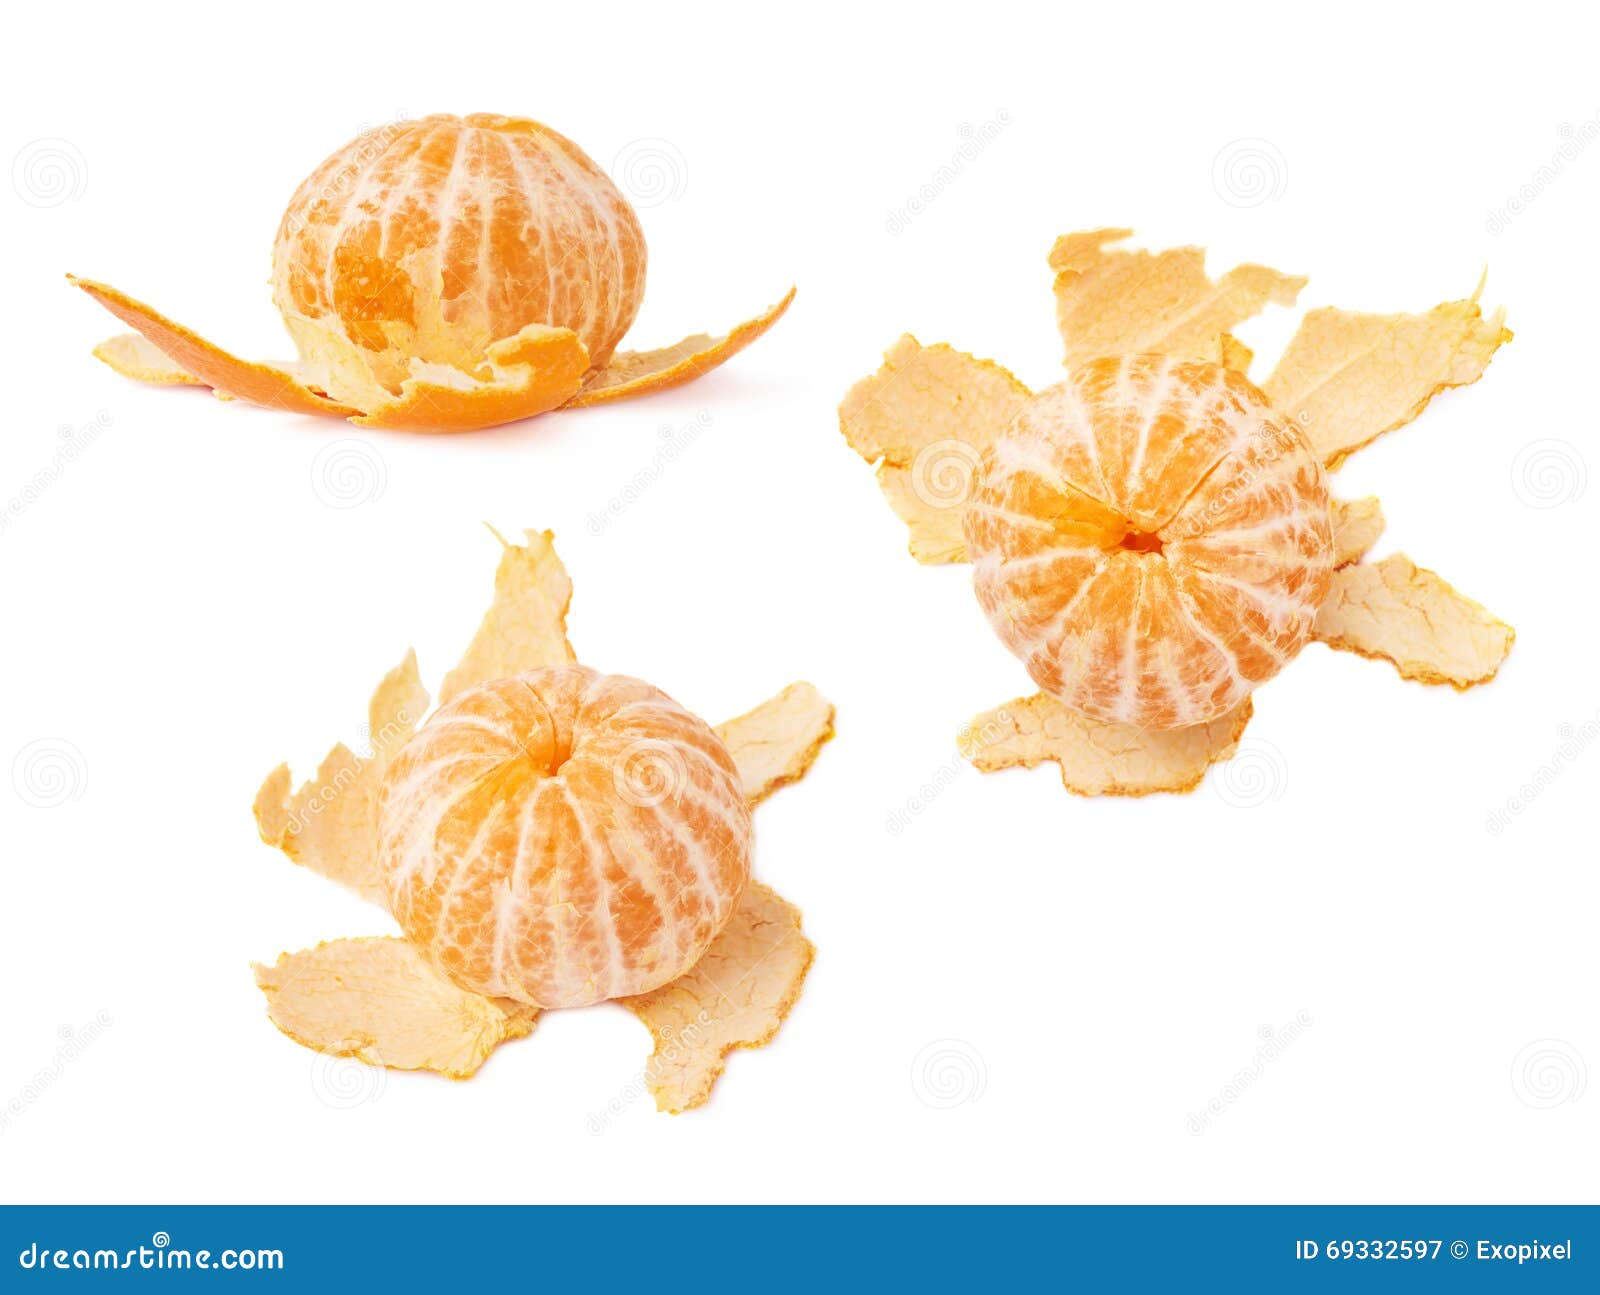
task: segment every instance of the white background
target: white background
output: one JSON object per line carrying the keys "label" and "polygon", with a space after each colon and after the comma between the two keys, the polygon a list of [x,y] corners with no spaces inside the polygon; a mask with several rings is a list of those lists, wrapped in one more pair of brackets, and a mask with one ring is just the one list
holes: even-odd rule
{"label": "white background", "polygon": [[[1593,1201],[1600,1116],[1594,813],[1599,707],[1594,385],[1600,141],[1536,178],[1600,114],[1586,7],[1230,6],[760,11],[756,8],[278,4],[268,18],[225,6],[28,6],[14,15],[5,88],[6,405],[0,495],[24,502],[0,536],[3,580],[0,909],[0,1191],[7,1200],[614,1201],[618,1200]],[[1059,371],[1046,250],[1060,231],[1128,223],[1144,245],[1205,244],[1215,271],[1247,258],[1312,277],[1301,304],[1420,310],[1486,285],[1518,334],[1485,376],[1351,462],[1336,488],[1381,494],[1391,525],[1379,553],[1401,548],[1516,625],[1518,646],[1496,683],[1466,695],[1402,682],[1389,666],[1313,647],[1262,692],[1241,756],[1190,797],[1086,801],[1065,794],[1052,767],[983,777],[958,763],[953,736],[972,713],[1027,691],[1024,673],[988,631],[961,569],[918,568],[871,475],[838,434],[836,402],[903,330],[999,359],[1036,386]],[[248,809],[261,776],[284,757],[304,776],[333,739],[357,740],[371,686],[412,644],[435,685],[477,625],[499,550],[481,526],[553,528],[577,588],[571,635],[587,663],[647,677],[714,722],[805,676],[839,704],[839,734],[808,778],[759,810],[758,872],[801,906],[820,954],[802,1000],[772,1048],[735,1055],[708,1108],[672,1119],[631,1094],[649,1045],[643,1026],[615,1008],[552,1015],[464,1086],[426,1075],[334,1073],[268,1024],[248,963],[334,937],[388,931],[388,919],[258,843]],[[532,115],[574,137],[633,193],[651,244],[650,284],[634,347],[745,319],[797,282],[797,304],[770,336],[714,376],[670,395],[453,438],[374,433],[126,383],[87,355],[118,324],[62,281],[66,270],[111,281],[247,356],[289,354],[265,281],[278,214],[301,176],[351,135],[400,115],[481,110]],[[686,450],[603,526],[590,525],[681,429],[706,417]],[[1296,316],[1276,309],[1242,330],[1265,374]],[[1309,1024],[1236,1093],[1264,1038],[1304,1014]],[[934,178],[988,122],[1001,128],[949,184]],[[40,490],[68,427],[90,445]],[[1530,799],[1520,791],[1556,758],[1566,731],[1573,757]]]}

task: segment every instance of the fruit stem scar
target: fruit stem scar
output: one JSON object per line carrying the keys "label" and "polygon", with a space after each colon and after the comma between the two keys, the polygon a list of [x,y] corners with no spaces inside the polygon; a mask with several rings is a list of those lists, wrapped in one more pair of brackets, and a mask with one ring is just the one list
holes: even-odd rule
{"label": "fruit stem scar", "polygon": [[1130,528],[1121,539],[1120,548],[1134,552],[1162,554],[1164,546],[1159,534],[1141,531]]}

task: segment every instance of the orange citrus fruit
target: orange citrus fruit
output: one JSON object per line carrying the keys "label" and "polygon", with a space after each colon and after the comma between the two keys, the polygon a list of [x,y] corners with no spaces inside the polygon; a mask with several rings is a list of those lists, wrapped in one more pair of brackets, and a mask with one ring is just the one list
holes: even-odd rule
{"label": "orange citrus fruit", "polygon": [[706,724],[649,684],[572,665],[545,668],[470,688],[445,705],[401,748],[385,775],[379,814],[379,859],[393,912],[408,937],[458,985],[549,1009],[644,993],[689,972],[729,920],[749,878],[752,822],[729,751]]}
{"label": "orange citrus fruit", "polygon": [[636,315],[645,288],[645,240],[633,208],[603,171],[573,142],[535,120],[475,113],[464,118],[440,115],[404,122],[359,137],[325,160],[300,186],[283,216],[273,253],[274,299],[296,343],[308,381],[340,402],[364,409],[379,387],[391,392],[416,371],[413,360],[475,372],[492,347],[534,324],[573,330],[587,349],[590,367],[603,367]]}
{"label": "orange citrus fruit", "polygon": [[1032,396],[982,458],[964,528],[978,598],[996,631],[1044,691],[1094,720],[1164,729],[1204,723],[1227,713],[1303,648],[1330,583],[1333,561],[1329,498],[1322,469],[1302,435],[1244,377],[1219,365],[1140,355],[1098,359],[1076,368],[1065,381]]}

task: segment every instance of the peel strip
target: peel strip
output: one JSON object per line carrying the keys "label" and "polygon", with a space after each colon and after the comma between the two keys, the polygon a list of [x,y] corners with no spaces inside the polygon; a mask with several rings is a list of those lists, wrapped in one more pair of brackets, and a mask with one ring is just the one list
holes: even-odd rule
{"label": "peel strip", "polygon": [[756,708],[715,728],[715,732],[727,747],[740,774],[747,801],[754,806],[777,789],[804,777],[825,743],[834,736],[834,708],[809,682],[794,683]]}
{"label": "peel strip", "polygon": [[175,365],[179,372],[189,374],[220,393],[266,407],[317,415],[346,416],[357,412],[308,389],[292,375],[269,365],[242,360],[111,286],[69,275],[68,279],[143,336]]}
{"label": "peel strip", "polygon": [[644,1071],[646,1084],[655,1097],[657,1109],[675,1114],[704,1104],[725,1067],[727,1056],[737,1048],[758,1048],[771,1041],[799,995],[815,951],[802,931],[800,911],[761,883],[751,881],[732,918],[692,971],[675,981],[644,995],[616,1000],[646,1024],[656,1045]]}
{"label": "peel strip", "polygon": [[496,571],[494,597],[460,663],[447,674],[438,697],[442,705],[469,688],[491,680],[507,678],[540,667],[575,663],[576,657],[566,635],[566,619],[572,595],[571,579],[554,549],[552,532],[525,531],[526,545],[514,545],[489,528],[504,549]]}
{"label": "peel strip", "polygon": [[1386,525],[1380,502],[1374,495],[1351,501],[1331,500],[1333,531],[1334,561],[1337,568],[1361,561],[1381,536]]}
{"label": "peel strip", "polygon": [[575,332],[569,329],[530,325],[514,336],[489,346],[485,368],[477,375],[441,366],[419,366],[416,373],[402,382],[400,396],[379,401],[350,420],[359,425],[401,430],[447,432],[478,430],[524,419],[563,406],[579,388],[588,367],[588,352]]}
{"label": "peel strip", "polygon": [[1444,303],[1423,314],[1376,315],[1326,308],[1309,311],[1263,390],[1276,409],[1295,421],[1327,468],[1336,469],[1344,459],[1379,436],[1411,422],[1441,390],[1478,381],[1498,348],[1513,336],[1504,326],[1504,309],[1484,319],[1475,293],[1467,300]]}
{"label": "peel strip", "polygon": [[1292,305],[1307,280],[1255,264],[1241,264],[1214,281],[1206,274],[1204,249],[1187,246],[1158,252],[1107,248],[1131,236],[1132,230],[1105,228],[1059,236],[1051,251],[1048,262],[1057,275],[1054,282],[1058,324],[1065,348],[1064,361],[1069,367],[1088,358],[1135,353],[1167,354],[1176,358],[1248,366],[1249,353],[1230,332],[1269,304]]}
{"label": "peel strip", "polygon": [[706,333],[692,335],[671,346],[650,351],[616,353],[606,367],[590,376],[580,391],[568,403],[568,407],[581,407],[623,400],[688,383],[725,363],[769,330],[786,311],[796,295],[793,286],[780,301],[756,317],[715,338]]}
{"label": "peel strip", "polygon": [[977,716],[961,737],[962,754],[985,773],[1018,766],[1030,768],[1048,760],[1059,764],[1063,784],[1069,791],[1082,796],[1113,795],[1138,797],[1158,792],[1188,792],[1198,786],[1210,764],[1232,757],[1253,710],[1248,697],[1234,710],[1206,724],[1182,729],[1158,730],[1103,723],[1074,712],[1050,696],[1042,693],[1014,700]]}
{"label": "peel strip", "polygon": [[273,966],[253,965],[256,982],[267,996],[269,1016],[278,1029],[297,1042],[329,1055],[349,1057],[398,1070],[428,1069],[455,1079],[468,1079],[501,1042],[529,1034],[538,1018],[538,1009],[504,1000],[491,999],[456,986],[433,969],[411,943],[394,936],[327,941],[313,949],[281,955]]}
{"label": "peel strip", "polygon": [[373,695],[368,711],[372,755],[360,757],[341,742],[325,757],[314,778],[292,794],[289,766],[281,764],[269,774],[258,792],[253,809],[261,840],[282,850],[294,862],[385,906],[388,901],[376,857],[378,801],[384,773],[395,752],[414,732],[428,706],[429,696],[420,681],[415,655],[409,651],[400,665],[389,671]]}
{"label": "peel strip", "polygon": [[1492,680],[1514,644],[1515,630],[1451,587],[1433,571],[1417,567],[1410,559],[1398,553],[1373,564],[1363,563],[1336,570],[1330,591],[1317,616],[1312,635],[1329,646],[1392,662],[1403,677],[1430,684],[1448,684],[1460,690]]}
{"label": "peel strip", "polygon": [[868,462],[876,464],[879,483],[888,501],[910,530],[910,552],[920,563],[931,564],[966,562],[962,517],[973,489],[982,451],[1007,427],[1031,392],[1002,366],[938,344],[926,348],[907,333],[888,350],[879,371],[852,386],[839,407],[840,427],[849,446]]}
{"label": "peel strip", "polygon": [[206,386],[201,380],[178,365],[155,344],[138,332],[112,336],[94,348],[92,354],[122,376],[148,385],[161,386]]}

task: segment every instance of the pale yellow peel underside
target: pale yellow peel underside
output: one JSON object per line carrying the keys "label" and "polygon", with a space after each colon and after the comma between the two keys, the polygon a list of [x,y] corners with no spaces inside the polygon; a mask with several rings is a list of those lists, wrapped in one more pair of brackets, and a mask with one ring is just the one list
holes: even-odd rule
{"label": "pale yellow peel underside", "polygon": [[997,364],[939,345],[925,347],[906,334],[887,352],[881,369],[852,386],[839,407],[840,428],[852,449],[877,468],[878,481],[890,505],[909,528],[911,555],[924,564],[966,562],[962,517],[973,488],[981,454],[1008,425],[1030,393],[1014,376]]}
{"label": "pale yellow peel underside", "polygon": [[1250,698],[1230,712],[1209,723],[1181,729],[1156,730],[1099,722],[1071,710],[1043,693],[1014,700],[975,717],[961,738],[961,751],[978,769],[987,772],[1014,767],[1031,768],[1045,761],[1057,762],[1065,788],[1078,795],[1142,796],[1160,792],[1189,792],[1199,785],[1210,765],[1232,757],[1253,710]]}

